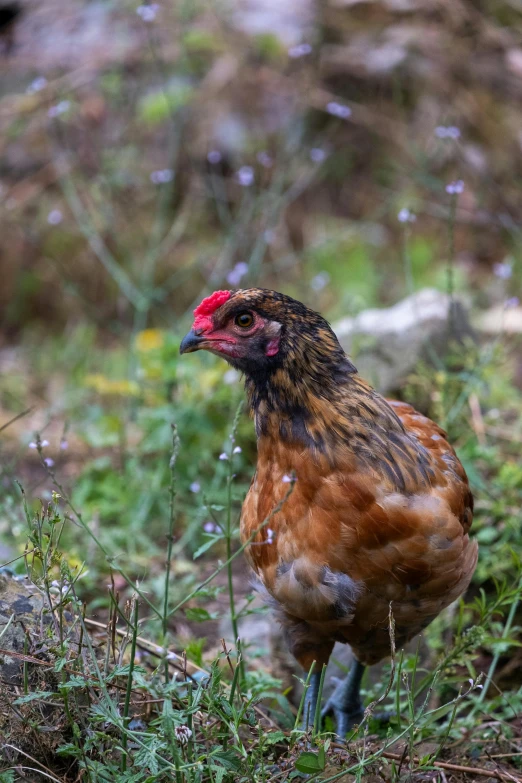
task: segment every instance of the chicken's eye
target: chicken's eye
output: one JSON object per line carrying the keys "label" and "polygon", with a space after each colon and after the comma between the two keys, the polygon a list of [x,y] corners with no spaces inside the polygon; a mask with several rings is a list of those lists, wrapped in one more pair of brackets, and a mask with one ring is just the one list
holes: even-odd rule
{"label": "chicken's eye", "polygon": [[252,325],[254,320],[252,315],[248,312],[244,312],[237,315],[235,319],[235,324],[240,327],[244,328],[248,328]]}

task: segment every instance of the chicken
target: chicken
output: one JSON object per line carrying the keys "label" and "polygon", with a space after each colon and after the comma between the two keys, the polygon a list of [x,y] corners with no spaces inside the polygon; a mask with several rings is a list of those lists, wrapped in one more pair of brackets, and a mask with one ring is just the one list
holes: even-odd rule
{"label": "chicken", "polygon": [[[257,469],[241,513],[241,541],[253,540],[245,552],[263,590],[281,622],[290,650],[306,672],[316,661],[306,701],[307,715],[314,719],[321,667],[328,662],[335,641],[349,643],[355,659],[347,678],[334,693],[323,711],[334,713],[339,736],[360,721],[363,712],[359,689],[365,666],[374,664],[390,654],[389,619],[390,606],[395,623],[396,645],[404,645],[467,589],[476,565],[478,546],[468,535],[472,520],[473,500],[464,470],[441,428],[407,404],[386,400],[359,376],[326,320],[294,299],[273,291],[255,288],[236,291],[217,291],[196,307],[193,327],[180,344],[181,354],[206,348],[245,374],[248,399],[255,421],[258,446]],[[292,492],[288,493],[290,476],[296,476]]]}

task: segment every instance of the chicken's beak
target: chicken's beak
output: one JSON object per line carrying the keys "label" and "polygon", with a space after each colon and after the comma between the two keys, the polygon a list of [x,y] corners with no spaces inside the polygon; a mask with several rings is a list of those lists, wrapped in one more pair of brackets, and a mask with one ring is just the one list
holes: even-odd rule
{"label": "chicken's beak", "polygon": [[180,345],[180,354],[182,354],[197,351],[200,347],[201,343],[205,341],[203,337],[199,335],[193,330],[190,330],[183,339]]}

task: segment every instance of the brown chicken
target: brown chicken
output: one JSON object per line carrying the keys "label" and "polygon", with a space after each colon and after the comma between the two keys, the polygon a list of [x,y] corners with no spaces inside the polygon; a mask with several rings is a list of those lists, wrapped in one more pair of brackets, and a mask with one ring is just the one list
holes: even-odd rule
{"label": "brown chicken", "polygon": [[[405,644],[466,590],[476,565],[478,548],[468,535],[472,520],[473,500],[464,470],[441,428],[406,403],[387,401],[360,377],[324,318],[290,297],[264,289],[215,292],[196,308],[193,329],[181,342],[180,353],[204,349],[219,355],[245,374],[247,395],[255,420],[258,443],[257,470],[242,509],[241,540],[255,539],[246,551],[249,562],[282,623],[291,652],[306,671],[316,662],[307,697],[307,714],[314,718],[321,667],[328,661],[335,641],[349,643],[355,659],[347,678],[334,693],[323,712],[334,712],[340,736],[362,718],[359,688],[364,668],[391,654],[388,621],[391,604],[397,645]],[[277,513],[272,513],[288,492],[290,477],[295,476],[293,490]]]}

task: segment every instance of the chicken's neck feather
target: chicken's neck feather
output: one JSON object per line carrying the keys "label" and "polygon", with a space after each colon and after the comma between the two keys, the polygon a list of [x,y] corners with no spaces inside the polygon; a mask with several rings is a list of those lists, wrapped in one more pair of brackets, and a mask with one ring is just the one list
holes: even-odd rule
{"label": "chicken's neck feather", "polygon": [[334,334],[330,330],[310,339],[288,340],[289,346],[278,365],[268,373],[247,373],[246,388],[255,420],[258,439],[265,442],[273,439],[309,449],[312,457],[325,456],[330,463],[348,459],[351,453],[357,463],[363,463],[387,478],[396,489],[406,492],[409,482],[400,466],[416,481],[429,482],[428,458],[422,446],[406,432],[402,423],[386,400],[358,375],[357,370],[343,351]]}
{"label": "chicken's neck feather", "polygon": [[361,428],[380,425],[391,431],[403,432],[402,424],[384,398],[359,376],[355,367],[344,352],[330,328],[306,332],[301,329],[296,335],[289,333],[286,337],[284,349],[279,361],[268,369],[249,368],[246,379],[246,388],[250,405],[255,417],[258,435],[268,434],[276,422],[283,440],[303,441],[305,445],[321,447],[321,443],[333,437],[346,439],[364,437]]}

